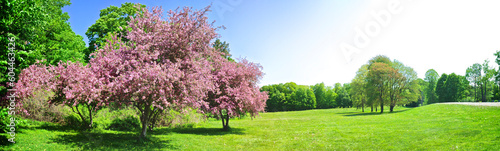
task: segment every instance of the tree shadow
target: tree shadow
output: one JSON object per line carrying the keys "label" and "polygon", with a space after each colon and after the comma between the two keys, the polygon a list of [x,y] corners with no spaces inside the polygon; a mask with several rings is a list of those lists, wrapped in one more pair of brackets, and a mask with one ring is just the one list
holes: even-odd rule
{"label": "tree shadow", "polygon": [[221,135],[234,134],[241,135],[245,134],[244,131],[244,129],[240,128],[232,128],[228,130],[224,130],[221,128],[161,128],[163,129],[158,129],[153,132],[153,134],[157,134],[157,135],[161,134],[170,133],[189,134],[204,135],[208,136],[215,135]]}
{"label": "tree shadow", "polygon": [[157,138],[152,135],[149,136],[148,141],[139,141],[139,137],[138,134],[130,133],[118,133],[120,134],[112,133],[106,133],[98,132],[100,133],[88,132],[82,132],[75,134],[69,134],[61,135],[51,140],[55,143],[59,143],[63,144],[77,147],[83,150],[148,150],[171,149],[176,150],[178,148],[170,144],[170,140],[166,140]]}
{"label": "tree shadow", "polygon": [[353,112],[337,113],[338,114],[342,114],[342,116],[367,116],[374,115],[389,114],[393,114],[403,112],[411,109],[413,108],[406,108],[406,109],[394,111],[393,112],[389,112],[384,110],[385,111],[384,113],[376,112]]}
{"label": "tree shadow", "polygon": [[50,131],[63,131],[63,132],[67,131],[71,131],[80,130],[80,129],[73,127],[65,126],[57,124],[54,124],[44,123],[42,124],[37,127],[34,128],[38,129],[42,129]]}
{"label": "tree shadow", "polygon": [[9,146],[15,144],[13,143],[8,140],[10,137],[7,137],[9,136],[5,134],[5,135],[4,134],[0,135],[0,146]]}

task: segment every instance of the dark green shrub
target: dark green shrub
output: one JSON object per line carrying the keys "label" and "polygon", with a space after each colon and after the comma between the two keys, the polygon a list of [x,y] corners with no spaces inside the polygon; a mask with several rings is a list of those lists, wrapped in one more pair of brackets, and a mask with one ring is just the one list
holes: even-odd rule
{"label": "dark green shrub", "polygon": [[[10,128],[12,128],[8,126],[11,125],[11,118],[14,116],[9,115],[8,112],[9,111],[7,108],[4,108],[0,109],[0,133],[3,133],[10,132]],[[13,124],[15,125],[14,128],[17,129],[21,127],[25,127],[29,125],[28,121],[26,119],[18,118],[20,117],[15,117],[14,120],[15,120]]]}
{"label": "dark green shrub", "polygon": [[83,124],[80,118],[74,115],[69,115],[64,118],[64,126],[71,129],[81,129],[83,128]]}
{"label": "dark green shrub", "polygon": [[6,108],[2,108],[0,111],[0,131],[1,133],[5,133],[5,132],[9,131],[9,127],[7,125],[11,124],[10,123],[10,116],[8,114],[8,109]]}
{"label": "dark green shrub", "polygon": [[140,128],[140,122],[136,117],[132,116],[128,116],[125,118],[121,118],[123,119],[118,118],[114,119],[108,128],[108,129],[112,130],[127,131],[132,131],[139,130]]}

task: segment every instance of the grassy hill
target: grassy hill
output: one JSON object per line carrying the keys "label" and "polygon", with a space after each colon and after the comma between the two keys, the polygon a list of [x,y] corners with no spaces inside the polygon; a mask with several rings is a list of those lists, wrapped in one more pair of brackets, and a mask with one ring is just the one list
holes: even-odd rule
{"label": "grassy hill", "polygon": [[[394,113],[363,113],[359,110],[353,109],[331,109],[288,112],[266,113],[257,118],[247,118],[230,120],[231,131],[226,132],[220,131],[222,125],[220,121],[211,120],[194,128],[173,129],[161,128],[150,133],[151,141],[143,143],[137,143],[137,132],[108,131],[78,132],[71,130],[66,130],[57,126],[35,126],[25,129],[21,129],[16,138],[16,144],[4,146],[0,149],[11,150],[144,150],[266,150],[500,150],[500,107],[484,107],[457,105],[436,104],[415,108],[397,108]],[[6,144],[4,139],[1,144]],[[3,139],[7,136],[2,134]]]}

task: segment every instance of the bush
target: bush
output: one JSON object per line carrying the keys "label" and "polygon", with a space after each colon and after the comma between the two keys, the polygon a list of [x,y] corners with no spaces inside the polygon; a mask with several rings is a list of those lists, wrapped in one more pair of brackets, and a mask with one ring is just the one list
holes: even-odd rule
{"label": "bush", "polygon": [[129,107],[122,107],[121,109],[112,107],[108,107],[110,108],[105,108],[100,110],[95,114],[94,119],[94,127],[98,129],[108,129],[115,119],[124,119],[130,116],[137,117],[135,118],[139,117],[135,108]]}
{"label": "bush", "polygon": [[6,108],[2,108],[0,111],[0,131],[1,133],[5,133],[9,131],[9,127],[7,125],[11,124],[10,123],[10,115],[8,115],[8,109]]}
{"label": "bush", "polygon": [[204,115],[199,113],[195,110],[188,109],[188,110],[181,111],[181,112],[173,110],[167,110],[161,114],[158,118],[158,120],[155,127],[169,127],[174,128],[172,127],[179,128],[193,128],[199,123],[206,121],[206,119]]}
{"label": "bush", "polygon": [[[10,132],[10,128],[12,128],[8,126],[11,125],[11,118],[14,116],[9,115],[8,112],[9,111],[7,108],[4,108],[0,109],[0,133],[3,133]],[[14,128],[17,129],[21,127],[25,127],[29,125],[28,121],[26,119],[18,118],[20,117],[15,117],[15,119],[14,124],[15,124]]]}
{"label": "bush", "polygon": [[113,120],[108,128],[108,129],[112,130],[127,131],[132,131],[139,130],[141,125],[139,121],[136,117],[132,116],[127,116],[127,117],[122,119],[118,118],[117,118]]}
{"label": "bush", "polygon": [[30,115],[23,114],[19,114],[23,117],[28,119],[32,119],[37,121],[41,121],[57,123],[64,123],[64,119],[71,114],[71,111],[69,107],[61,105],[52,105],[48,103],[48,99],[54,95],[54,94],[55,93],[44,90],[39,90],[34,93],[33,96],[26,99],[22,100],[23,104],[23,108],[27,110],[29,114]]}
{"label": "bush", "polygon": [[81,129],[83,128],[82,124],[83,126],[82,120],[78,117],[74,115],[69,115],[64,118],[64,123],[63,125],[69,128],[74,129]]}

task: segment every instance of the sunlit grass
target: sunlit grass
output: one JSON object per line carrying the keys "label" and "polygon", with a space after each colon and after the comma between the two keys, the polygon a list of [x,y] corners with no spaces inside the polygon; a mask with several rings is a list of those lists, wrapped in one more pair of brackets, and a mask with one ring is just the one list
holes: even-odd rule
{"label": "sunlit grass", "polygon": [[265,113],[256,118],[232,119],[229,124],[233,129],[229,131],[221,131],[222,125],[220,121],[211,120],[194,128],[185,128],[179,129],[161,128],[149,133],[151,140],[144,142],[137,142],[138,132],[107,131],[81,132],[65,130],[57,126],[36,126],[29,129],[24,129],[17,135],[16,144],[1,147],[8,150],[105,150],[243,150],[500,150],[500,107],[482,107],[459,105],[448,105],[438,104],[415,108],[397,108],[395,113],[363,113],[359,110],[353,109],[331,109],[288,112]]}

